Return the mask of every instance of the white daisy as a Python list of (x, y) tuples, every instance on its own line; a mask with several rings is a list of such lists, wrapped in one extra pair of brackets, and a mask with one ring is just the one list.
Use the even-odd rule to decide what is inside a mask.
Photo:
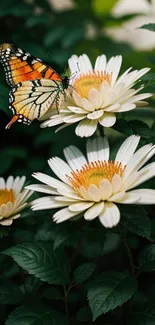
[(49, 194), (49, 196), (43, 197), (33, 201), (32, 206), (32, 210), (38, 210), (62, 208), (53, 215), (53, 220), (58, 223), (62, 222), (75, 216), (83, 213), (85, 220), (92, 220), (97, 217), (104, 226), (110, 228), (118, 224), (120, 217), (120, 212), (116, 203), (127, 204), (155, 204), (155, 190), (147, 189), (143, 189), (131, 190), (155, 175), (155, 162), (149, 164), (142, 168), (142, 166), (155, 154), (155, 145), (149, 144), (144, 146), (136, 151), (140, 138), (134, 135), (129, 137), (124, 141), (119, 150), (114, 161), (109, 160), (110, 152), (108, 142), (106, 138), (99, 137), (87, 140), (87, 159), (77, 147), (70, 146), (63, 150), (67, 163), (57, 157), (52, 158), (48, 160), (49, 165), (52, 170), (60, 180), (42, 173), (34, 173), (32, 176), (44, 184), (37, 184), (26, 187), (32, 190)]
[(114, 125), (116, 121), (116, 116), (115, 114), (132, 110), (138, 106), (142, 106), (148, 104), (142, 100), (150, 97), (153, 94), (149, 93), (136, 94), (144, 88), (144, 85), (135, 90), (134, 87), (135, 83), (151, 69), (147, 68), (139, 70), (129, 71), (133, 68), (130, 68), (126, 71), (118, 78), (122, 62), (122, 56), (112, 57), (108, 62), (105, 55), (98, 56), (96, 60), (94, 70), (87, 55), (85, 53), (79, 57), (74, 54), (69, 60), (69, 66), (71, 74), (70, 81), (71, 86), (68, 89), (66, 100), (66, 107), (60, 108), (59, 114), (51, 116), (51, 118), (43, 123), (40, 127), (50, 127), (61, 124), (70, 125), (76, 122), (79, 122), (75, 131), (78, 136), (83, 137), (89, 137), (96, 131), (98, 123), (104, 127), (110, 127)]
[(19, 218), (21, 210), (22, 210), (27, 206), (27, 202), (28, 198), (32, 195), (33, 191), (26, 190), (22, 190), (23, 187), (25, 182), (26, 177), (25, 176), (13, 178), (13, 176), (9, 176), (6, 181), (1, 176), (0, 181), (0, 225), (6, 226), (10, 226), (13, 222), (13, 220)]

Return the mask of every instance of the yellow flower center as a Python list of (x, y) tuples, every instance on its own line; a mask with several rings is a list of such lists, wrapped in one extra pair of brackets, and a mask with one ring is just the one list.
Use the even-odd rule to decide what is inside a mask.
[(123, 167), (121, 163), (110, 161), (96, 161), (84, 165), (81, 170), (71, 171), (71, 176), (67, 175), (67, 177), (74, 188), (75, 190), (79, 192), (80, 187), (82, 186), (86, 189), (88, 189), (90, 185), (95, 185), (99, 188), (100, 183), (103, 179), (107, 179), (111, 182), (114, 175), (116, 174), (122, 177), (123, 172), (125, 168), (126, 167)]
[(15, 201), (15, 195), (12, 189), (9, 190), (5, 189), (0, 189), (0, 206), (3, 204), (7, 204), (9, 202), (14, 203)]
[(74, 86), (73, 86), (74, 88), (80, 96), (82, 98), (88, 98), (88, 94), (91, 89), (94, 88), (98, 90), (100, 90), (100, 88), (101, 84), (105, 81), (109, 83), (110, 85), (112, 76), (111, 74), (103, 73), (98, 73), (98, 74), (94, 72), (89, 74), (80, 76), (79, 78), (75, 79)]

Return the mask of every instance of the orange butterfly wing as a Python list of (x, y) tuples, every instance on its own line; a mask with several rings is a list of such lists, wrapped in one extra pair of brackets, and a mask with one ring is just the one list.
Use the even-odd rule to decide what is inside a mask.
[(35, 57), (21, 49), (16, 47), (12, 44), (9, 44), (5, 43), (0, 45), (0, 61), (2, 64), (4, 68), (6, 75), (6, 79), (7, 83), (11, 86), (13, 86), (19, 83), (20, 82), (33, 80), (40, 79), (48, 79), (58, 81), (62, 81), (61, 77), (56, 71), (46, 64), (41, 60)]

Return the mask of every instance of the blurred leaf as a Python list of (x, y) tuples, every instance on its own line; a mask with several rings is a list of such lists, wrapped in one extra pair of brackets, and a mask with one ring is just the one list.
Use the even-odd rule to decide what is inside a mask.
[(74, 271), (73, 276), (73, 280), (77, 283), (82, 283), (88, 279), (94, 272), (96, 268), (96, 264), (94, 263), (87, 263), (83, 264), (77, 267), (78, 268)]
[(129, 123), (133, 131), (133, 133), (137, 134), (145, 138), (148, 138), (149, 139), (151, 135), (151, 130), (147, 124), (142, 121), (138, 120), (131, 120), (133, 121), (129, 121), (131, 122)]
[(6, 325), (59, 325), (67, 325), (67, 322), (64, 316), (59, 313), (51, 308), (44, 307), (36, 308), (35, 309), (22, 306), (21, 306), (10, 314), (6, 322)]
[(139, 264), (140, 268), (140, 271), (143, 272), (147, 272), (154, 271), (155, 269), (155, 244), (147, 246), (141, 251), (141, 252), (138, 259)]
[(56, 42), (62, 38), (65, 32), (65, 30), (63, 26), (58, 26), (55, 28), (53, 28), (47, 32), (44, 38), (44, 45), (46, 46), (50, 46), (54, 44)]
[(78, 41), (83, 38), (84, 31), (83, 27), (80, 27), (80, 26), (75, 29), (71, 30), (69, 30), (63, 37), (62, 42), (62, 46), (65, 48), (67, 48), (71, 46)]
[(152, 239), (150, 238), (151, 230), (151, 226), (150, 221), (145, 210), (141, 207), (137, 206), (131, 207), (133, 206), (120, 206), (120, 209), (122, 217), (121, 222), (125, 228), (133, 233), (137, 234), (148, 239)]
[(63, 298), (61, 294), (57, 288), (52, 286), (48, 286), (45, 290), (44, 289), (43, 296), (48, 299), (54, 300), (58, 300)]
[(0, 304), (4, 304), (2, 305), (9, 304), (16, 304), (20, 303), (22, 298), (22, 294), (18, 286), (12, 282), (8, 280), (6, 281), (2, 280), (4, 281), (0, 282)]
[(132, 135), (132, 129), (129, 122), (126, 121), (122, 119), (118, 119), (113, 127), (113, 128), (119, 132), (124, 134), (128, 136)]
[(84, 307), (80, 308), (76, 316), (77, 321), (82, 322), (87, 322), (91, 323), (91, 313), (89, 308), (87, 307)]
[(152, 31), (154, 31), (155, 33), (155, 24), (153, 23), (148, 23), (150, 24), (145, 24), (140, 27), (137, 28), (142, 29), (146, 29)]
[(10, 228), (2, 226), (0, 226), (0, 239), (1, 239), (9, 234)]
[(67, 258), (64, 254), (62, 250), (58, 250), (53, 251), (51, 245), (47, 245), (43, 243), (35, 243), (37, 244), (30, 243), (26, 243), (28, 244), (23, 244), (12, 247), (2, 252), (4, 254), (10, 256), (24, 269), (41, 280), (53, 284), (63, 284), (68, 283), (69, 279), (69, 266)]
[(152, 306), (140, 312), (135, 312), (130, 315), (129, 316), (127, 321), (127, 325), (154, 325), (155, 323), (155, 306)]
[(100, 0), (91, 0), (92, 4), (92, 8), (95, 13), (99, 16), (104, 15), (110, 12), (113, 7), (114, 7), (118, 0), (110, 0), (106, 1)]
[(104, 314), (113, 309), (121, 305), (128, 300), (133, 296), (137, 289), (136, 281), (134, 277), (121, 273), (112, 272), (110, 273), (104, 273), (97, 278), (91, 286), (88, 291), (88, 295), (89, 305), (91, 309), (93, 316), (93, 320), (96, 320), (100, 315)]

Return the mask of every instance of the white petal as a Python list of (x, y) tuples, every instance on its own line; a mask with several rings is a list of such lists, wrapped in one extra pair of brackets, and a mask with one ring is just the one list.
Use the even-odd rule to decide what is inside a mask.
[(128, 193), (128, 194), (139, 197), (139, 199), (137, 203), (138, 204), (155, 204), (155, 190), (149, 189), (136, 189), (138, 190), (133, 190), (129, 192)]
[(94, 71), (97, 72), (103, 73), (105, 72), (106, 64), (106, 57), (103, 53), (103, 55), (97, 57), (95, 64)]
[(113, 194), (118, 192), (123, 183), (122, 180), (122, 179), (119, 175), (115, 174), (112, 178), (112, 192)]
[(81, 100), (81, 107), (83, 107), (86, 111), (91, 112), (95, 111), (94, 110), (94, 106), (90, 103), (91, 102), (87, 100), (89, 99), (83, 98)]
[(80, 213), (78, 212), (71, 212), (68, 208), (64, 208), (57, 212), (53, 215), (53, 219), (56, 223), (60, 223), (69, 219)]
[(33, 185), (26, 186), (25, 189), (31, 190), (42, 193), (51, 194), (57, 194), (57, 191), (56, 190), (51, 188), (51, 187), (47, 185), (37, 184), (31, 184)]
[(63, 150), (65, 158), (66, 158), (67, 162), (72, 169), (72, 170), (81, 169), (83, 165), (87, 163), (87, 160), (86, 159), (80, 150), (74, 146), (70, 146), (68, 147)]
[(61, 201), (55, 201), (54, 198), (50, 197), (43, 197), (38, 199), (37, 199), (31, 202), (32, 210), (41, 210), (52, 209), (61, 207), (66, 206), (71, 203), (66, 201), (65, 202)]
[(68, 108), (72, 113), (79, 114), (85, 114), (88, 112), (86, 110), (80, 107), (72, 106), (68, 106)]
[(132, 186), (129, 188), (133, 188), (138, 186), (144, 182), (155, 176), (155, 162), (153, 162), (147, 165), (139, 171), (138, 171), (137, 175), (137, 179), (133, 178)]
[(133, 155), (128, 162), (127, 167), (125, 169), (123, 176), (123, 180), (126, 180), (132, 172), (137, 170), (141, 168), (141, 166), (142, 166), (154, 155), (155, 151), (155, 146), (150, 145), (146, 145), (142, 147), (135, 153)]
[(139, 136), (131, 135), (133, 136), (129, 136), (123, 143), (117, 153), (115, 160), (115, 162), (121, 162), (123, 166), (127, 165), (128, 162), (130, 158), (131, 158), (135, 151), (137, 147), (140, 140), (140, 138)]
[(132, 103), (123, 103), (125, 104), (121, 104), (119, 110), (118, 108), (117, 112), (124, 112), (132, 110), (137, 107), (136, 106), (136, 105)]
[(88, 99), (90, 102), (96, 109), (101, 108), (103, 99), (101, 94), (97, 89), (93, 88), (89, 91), (88, 95)]
[(106, 137), (102, 138), (103, 137), (99, 137), (92, 139), (88, 139), (87, 141), (86, 148), (88, 161), (90, 162), (99, 161), (97, 160), (104, 161), (108, 161), (109, 159), (109, 146), (108, 141)]
[(112, 74), (111, 85), (112, 86), (114, 85), (117, 79), (118, 75), (119, 74), (122, 62), (122, 56), (116, 56), (114, 61), (113, 66), (111, 70)]
[(101, 181), (100, 184), (99, 189), (102, 200), (105, 200), (109, 198), (112, 194), (112, 186), (110, 182), (108, 181), (110, 180), (105, 179)]
[[(109, 92), (111, 89), (107, 81), (103, 81), (100, 87), (100, 92), (102, 95), (103, 100), (105, 100), (109, 94)], [(105, 106), (103, 102), (102, 105), (103, 108)]]
[(109, 113), (105, 112), (103, 116), (103, 117), (100, 118), (99, 122), (102, 126), (106, 127), (110, 127), (114, 125), (116, 121), (116, 117), (114, 113)]
[(68, 116), (63, 119), (63, 122), (66, 123), (70, 124), (78, 122), (86, 118), (86, 114), (73, 114), (69, 116)]
[(73, 212), (79, 212), (79, 213), (87, 209), (93, 205), (95, 203), (93, 202), (79, 202), (81, 203), (76, 203), (69, 206), (69, 210)]
[(13, 185), (13, 189), (16, 195), (18, 195), (22, 189), (24, 185), (26, 178), (27, 177), (23, 176), (21, 177), (16, 177), (14, 180)]
[(72, 96), (75, 103), (78, 107), (81, 107), (81, 98), (75, 90), (72, 91)]
[(125, 195), (121, 197), (118, 198), (119, 203), (124, 204), (132, 204), (136, 203), (134, 204), (139, 204), (140, 196), (138, 193), (132, 193), (132, 191), (130, 192), (125, 193)]
[(91, 63), (87, 55), (85, 54), (84, 54), (80, 56), (78, 61), (78, 65), (80, 72), (81, 73), (86, 74), (92, 72), (93, 68), (92, 70), (92, 66)]
[[(115, 104), (114, 104), (104, 108), (105, 113), (106, 112), (115, 112), (119, 111), (120, 105), (121, 104), (117, 103)], [(104, 107), (104, 103), (103, 106)]]
[(88, 192), (88, 190), (86, 190), (82, 185), (79, 189), (81, 196), (86, 200), (91, 201), (91, 198)]
[(6, 189), (10, 190), (13, 186), (13, 180), (14, 180), (13, 176), (9, 176), (7, 180), (6, 181)]
[(124, 82), (124, 81), (126, 77), (127, 74), (128, 76), (129, 71), (133, 68), (131, 67), (128, 69), (120, 76), (115, 85), (117, 84), (117, 85), (123, 82)]
[(97, 202), (99, 202), (101, 199), (101, 194), (98, 188), (93, 184), (91, 185), (90, 185), (88, 189), (88, 193), (90, 197), (92, 200), (92, 201)]
[(62, 195), (62, 196), (66, 196), (70, 199), (78, 200), (82, 200), (80, 201), (85, 200), (81, 198), (74, 190), (74, 188), (72, 192), (69, 192), (63, 189), (57, 189), (58, 193)]
[(120, 219), (120, 212), (118, 208), (115, 204), (107, 202), (105, 205), (104, 209), (101, 214), (100, 213), (99, 219), (103, 226), (107, 228), (111, 228), (115, 226), (119, 223)]
[(118, 202), (122, 203), (122, 200), (127, 197), (126, 192), (125, 191), (121, 191), (121, 192), (115, 194), (111, 196), (108, 200), (109, 202), (113, 202), (120, 203)]
[(71, 190), (71, 187), (56, 179), (50, 176), (43, 173), (33, 173), (32, 176), (38, 180), (54, 188), (59, 189), (64, 189), (66, 191), (67, 189), (67, 191)]
[(4, 178), (0, 177), (0, 189), (5, 189), (5, 182)]
[(0, 216), (4, 216), (6, 214), (7, 208), (6, 204), (2, 204), (0, 207)]
[(131, 98), (129, 101), (131, 103), (135, 103), (135, 102), (143, 100), (143, 99), (151, 97), (153, 95), (150, 93), (143, 93), (132, 97)]
[(6, 226), (10, 226), (13, 222), (14, 221), (10, 218), (8, 219), (4, 219), (1, 221), (0, 222), (1, 225)]
[(102, 211), (104, 208), (104, 203), (102, 202), (98, 202), (100, 203), (95, 203), (92, 207), (87, 210), (84, 215), (85, 220), (92, 220), (99, 216), (99, 215)]
[(71, 74), (74, 74), (77, 70), (78, 56), (74, 54), (75, 55), (72, 55), (70, 59), (69, 58), (68, 63)]
[(82, 121), (81, 121), (77, 126), (75, 130), (76, 135), (82, 137), (82, 138), (84, 137), (88, 137), (94, 134), (97, 128), (97, 121), (95, 120), (90, 120), (86, 119)]
[(102, 110), (97, 110), (99, 111), (95, 111), (91, 113), (87, 114), (87, 118), (89, 119), (93, 119), (91, 120), (95, 119), (99, 119), (104, 113), (104, 111)]
[(72, 170), (71, 169), (66, 162), (65, 162), (61, 159), (57, 157), (53, 158), (52, 158), (48, 160), (48, 163), (50, 167), (53, 171), (58, 177), (60, 179), (64, 182), (68, 184), (70, 184), (68, 178), (67, 180), (66, 174), (68, 175), (70, 174)]

